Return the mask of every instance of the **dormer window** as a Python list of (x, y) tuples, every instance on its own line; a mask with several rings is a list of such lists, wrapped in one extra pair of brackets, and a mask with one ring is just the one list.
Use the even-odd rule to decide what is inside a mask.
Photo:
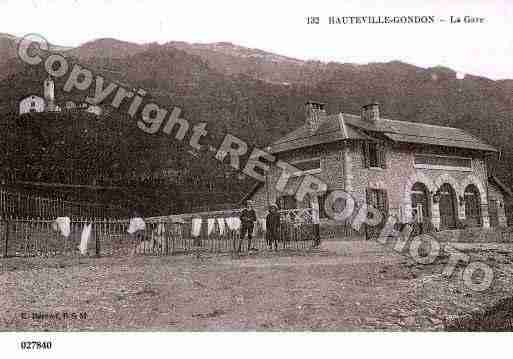
[(296, 167), (299, 171), (300, 172), (295, 175), (312, 174), (321, 173), (321, 160), (318, 156), (317, 158), (306, 159), (293, 162), (292, 161), (292, 165)]
[(361, 118), (365, 121), (374, 122), (379, 121), (380, 117), (379, 104), (377, 103), (371, 103), (362, 107)]

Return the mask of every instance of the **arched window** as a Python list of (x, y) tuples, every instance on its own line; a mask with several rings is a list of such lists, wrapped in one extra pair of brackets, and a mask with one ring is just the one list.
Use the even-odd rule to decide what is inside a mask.
[(465, 202), (465, 213), (467, 220), (467, 224), (471, 226), (482, 226), (481, 213), (481, 209), (480, 194), (478, 189), (475, 185), (471, 184), (465, 188), (464, 196)]
[(457, 201), (455, 192), (452, 186), (448, 183), (444, 183), (440, 188), (440, 200), (439, 204), (440, 214), (440, 225), (441, 229), (452, 229), (456, 228), (457, 210)]
[(423, 222), (426, 217), (431, 217), (431, 212), (429, 200), (429, 193), (427, 188), (424, 184), (420, 182), (416, 182), (412, 187), (411, 193), (411, 197), (412, 209), (417, 209), (417, 217), (419, 222)]

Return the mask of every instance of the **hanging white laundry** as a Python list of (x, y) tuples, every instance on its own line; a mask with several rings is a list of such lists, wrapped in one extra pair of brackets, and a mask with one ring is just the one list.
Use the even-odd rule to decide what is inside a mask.
[(81, 236), (81, 240), (79, 248), (82, 255), (86, 255), (87, 253), (88, 244), (90, 237), (92, 224), (88, 224), (84, 226)]
[(192, 221), (191, 235), (194, 237), (198, 237), (200, 235), (201, 229), (202, 219), (200, 218), (193, 218)]
[(266, 232), (266, 218), (262, 218), (258, 219), (258, 221), (260, 224), (260, 226), (263, 232)]
[(215, 218), (208, 218), (207, 223), (207, 232), (209, 236), (212, 232), (213, 232), (216, 220)]
[(130, 219), (129, 227), (127, 232), (130, 234), (132, 234), (140, 230), (145, 230), (146, 227), (143, 219), (139, 217), (135, 217)]
[(165, 233), (166, 235), (166, 228), (164, 223), (160, 222), (161, 223), (158, 223), (153, 232), (152, 240), (153, 242), (153, 249), (155, 245), (158, 245), (161, 249), (164, 244), (166, 239)]
[(241, 222), (240, 218), (236, 217), (233, 218), (234, 228), (235, 230), (239, 230), (241, 226)]
[(217, 219), (219, 230), (220, 235), (222, 235), (224, 234), (225, 226), (225, 219), (223, 218), (217, 218)]
[(317, 197), (313, 197), (310, 203), (312, 212), (311, 210), (311, 212), (312, 220), (313, 224), (320, 224), (319, 211), (319, 206), (318, 199)]
[(239, 218), (237, 217), (228, 217), (230, 218), (226, 218), (226, 222), (229, 229), (232, 230), (239, 230), (241, 225), (241, 222)]
[(52, 228), (59, 231), (63, 236), (67, 238), (70, 234), (70, 218), (68, 217), (58, 217), (52, 224)]
[(258, 221), (254, 223), (253, 228), (252, 236), (255, 237), (257, 236), (258, 232), (259, 223)]
[(165, 228), (164, 223), (160, 223), (157, 225), (156, 234), (159, 236), (161, 236), (165, 234)]

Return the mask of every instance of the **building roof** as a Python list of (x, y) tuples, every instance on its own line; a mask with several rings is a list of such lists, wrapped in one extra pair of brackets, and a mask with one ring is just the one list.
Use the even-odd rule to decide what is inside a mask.
[(328, 115), (322, 119), (317, 131), (311, 131), (306, 124), (291, 132), (275, 142), (271, 146), (271, 152), (276, 153), (288, 151), (294, 149), (301, 148), (343, 140), (364, 139), (371, 139), (365, 132), (373, 132), (378, 133), (395, 142), (422, 144), (471, 149), (483, 151), (497, 152), (497, 150), (480, 139), (465, 131), (457, 128), (402, 121), (391, 120), (382, 118), (375, 122), (362, 120), (360, 116), (349, 114)]
[(496, 184), (503, 193), (507, 195), (511, 198), (513, 198), (513, 193), (509, 187), (507, 186), (495, 176), (493, 175), (492, 175), (487, 179), (491, 182)]
[(370, 139), (372, 138), (359, 131), (357, 127), (345, 124), (341, 118), (342, 114), (325, 116), (321, 121), (318, 128), (314, 131), (313, 131), (305, 124), (276, 141), (271, 146), (271, 153), (277, 153), (310, 146), (352, 139)]

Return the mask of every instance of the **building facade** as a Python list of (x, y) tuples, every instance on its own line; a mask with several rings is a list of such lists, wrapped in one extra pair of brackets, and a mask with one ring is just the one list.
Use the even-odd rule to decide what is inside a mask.
[[(277, 203), (282, 209), (320, 206), (322, 223), (330, 223), (328, 212), (332, 203), (325, 204), (329, 193), (336, 190), (342, 190), (350, 194), (358, 206), (371, 205), (390, 215), (396, 216), (401, 223), (411, 222), (414, 212), (417, 220), (428, 221), (439, 230), (456, 228), (462, 222), (469, 226), (506, 226), (504, 207), (504, 189), (489, 181), (487, 170), (487, 160), (496, 153), (496, 149), (461, 129), (385, 119), (380, 116), (379, 105), (374, 103), (363, 107), (360, 115), (345, 114), (327, 115), (324, 103), (306, 102), (306, 124), (272, 144), (271, 151), (277, 158), (295, 166), (298, 170), (288, 182), (283, 192), (276, 191), (276, 185), (282, 169), (274, 168), (266, 177), (266, 182), (258, 185), (246, 198), (254, 200), (259, 217), (264, 215), (269, 203)], [(327, 192), (297, 203), (293, 195), (305, 174), (314, 175), (327, 184)]]
[(36, 113), (44, 112), (46, 109), (46, 104), (45, 100), (41, 97), (35, 95), (31, 95), (21, 100), (19, 104), (19, 112), (21, 116), (21, 114), (30, 113)]

